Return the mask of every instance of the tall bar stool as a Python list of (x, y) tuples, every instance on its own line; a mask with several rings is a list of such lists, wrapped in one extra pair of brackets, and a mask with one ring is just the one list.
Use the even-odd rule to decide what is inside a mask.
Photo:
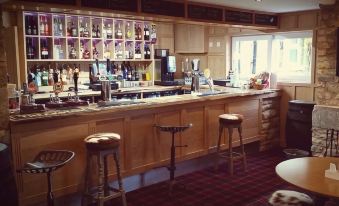
[[(87, 206), (87, 200), (96, 201), (98, 206), (103, 206), (105, 202), (121, 196), (123, 206), (127, 205), (126, 201), (125, 192), (123, 188), (120, 170), (119, 158), (118, 157), (120, 142), (120, 135), (115, 133), (98, 133), (89, 136), (84, 140), (86, 145), (87, 151), (87, 159), (85, 175), (85, 189), (82, 200), (82, 206)], [(118, 189), (109, 186), (108, 181), (108, 174), (107, 159), (108, 155), (113, 155), (117, 173)], [(95, 188), (96, 191), (90, 191), (90, 163), (93, 156), (97, 157), (98, 175), (98, 184)]]
[[(229, 172), (232, 176), (234, 172), (234, 161), (237, 160), (242, 160), (244, 168), (245, 172), (247, 169), (247, 165), (246, 156), (243, 143), (242, 134), (242, 126), (241, 124), (243, 120), (244, 119), (242, 115), (238, 114), (223, 114), (219, 116), (219, 135), (217, 147), (217, 156), (215, 165), (215, 169), (218, 170), (218, 161), (220, 157), (225, 158), (226, 158), (229, 164)], [(240, 145), (241, 149), (240, 153), (234, 152), (233, 153), (232, 143), (232, 139), (233, 129), (237, 127), (240, 139)], [(221, 139), (224, 128), (228, 128), (229, 140), (229, 147), (228, 151), (224, 152), (223, 153), (220, 149)]]
[(47, 199), (48, 206), (54, 206), (54, 197), (52, 192), (51, 175), (52, 172), (62, 167), (74, 157), (74, 152), (70, 151), (60, 150), (44, 150), (46, 151), (41, 151), (34, 159), (32, 162), (28, 162), (22, 169), (17, 170), (17, 172), (22, 172), (35, 174), (42, 173), (46, 173), (47, 175), (48, 186)]
[(170, 164), (167, 168), (170, 172), (169, 192), (170, 196), (172, 193), (172, 191), (175, 184), (175, 179), (176, 161), (175, 163), (176, 149), (178, 147), (188, 147), (188, 145), (179, 145), (181, 146), (176, 145), (174, 140), (176, 132), (182, 132), (191, 127), (192, 127), (192, 124), (189, 124), (185, 126), (169, 126), (153, 125), (156, 127), (161, 131), (164, 132), (168, 132), (172, 133), (171, 146), (171, 151)]

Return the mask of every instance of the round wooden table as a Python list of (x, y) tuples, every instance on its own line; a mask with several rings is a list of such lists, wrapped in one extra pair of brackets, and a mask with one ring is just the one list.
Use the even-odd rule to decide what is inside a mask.
[(335, 163), (339, 166), (339, 158), (331, 157), (305, 157), (303, 158), (299, 158), (287, 160), (281, 163), (276, 166), (276, 172), (280, 178), (293, 185), (321, 196), (336, 198), (339, 198), (339, 180), (330, 179), (325, 177), (325, 170), (329, 169), (330, 163)]

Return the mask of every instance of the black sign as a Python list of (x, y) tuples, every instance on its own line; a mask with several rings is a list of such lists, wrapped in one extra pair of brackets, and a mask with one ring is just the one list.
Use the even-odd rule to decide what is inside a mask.
[(138, 5), (137, 0), (82, 0), (82, 6), (88, 7), (99, 8), (115, 10), (124, 11), (137, 12)]
[(255, 14), (255, 24), (261, 25), (265, 25), (276, 26), (278, 25), (278, 16), (274, 15), (264, 14)]
[(240, 11), (225, 10), (225, 22), (232, 22), (241, 23), (252, 24), (253, 22), (253, 13)]
[(45, 3), (62, 4), (69, 5), (76, 5), (76, 0), (30, 0), (30, 2), (34, 2)]
[(155, 14), (162, 15), (178, 17), (185, 17), (185, 6), (183, 2), (175, 2), (163, 0), (141, 0), (141, 11), (145, 13)]
[(198, 5), (188, 5), (188, 18), (198, 19), (207, 20), (219, 21), (223, 21), (223, 9), (211, 7), (202, 6)]

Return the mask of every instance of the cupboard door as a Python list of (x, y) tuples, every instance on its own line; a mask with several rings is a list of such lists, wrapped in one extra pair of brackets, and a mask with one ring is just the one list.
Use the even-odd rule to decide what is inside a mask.
[(207, 43), (205, 38), (206, 36), (206, 30), (204, 26), (199, 25), (177, 24), (175, 26), (175, 49), (176, 53), (206, 53), (207, 51), (206, 43)]

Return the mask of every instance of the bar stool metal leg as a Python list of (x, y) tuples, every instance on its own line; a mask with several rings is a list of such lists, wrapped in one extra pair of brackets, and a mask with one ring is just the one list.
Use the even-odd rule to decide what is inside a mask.
[(48, 206), (54, 206), (54, 197), (52, 192), (51, 177), (51, 173), (49, 172), (48, 171), (47, 176), (48, 189), (47, 196)]
[(90, 159), (91, 159), (89, 154), (88, 153), (87, 151), (86, 158), (86, 164), (84, 185), (84, 194), (82, 196), (81, 205), (83, 206), (87, 206), (88, 204), (87, 199), (89, 198), (87, 197), (89, 194), (89, 186), (90, 188), (89, 179), (89, 175), (90, 163)]

